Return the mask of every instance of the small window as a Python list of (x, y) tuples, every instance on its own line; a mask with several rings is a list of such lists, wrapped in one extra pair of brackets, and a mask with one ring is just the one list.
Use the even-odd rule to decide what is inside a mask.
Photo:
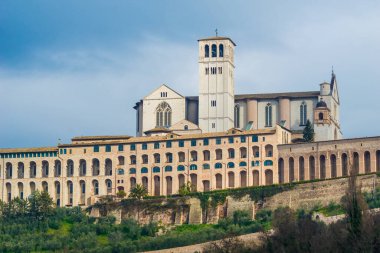
[(177, 167), (177, 171), (185, 171), (185, 167), (182, 165), (180, 165)]
[(118, 147), (118, 151), (123, 151), (124, 149), (124, 148), (123, 144), (119, 144)]
[(185, 141), (181, 140), (179, 142), (179, 147), (184, 147), (184, 142)]
[(211, 107), (216, 107), (216, 100), (211, 100)]
[(154, 145), (154, 149), (159, 149), (160, 147), (159, 142), (155, 142)]
[(111, 152), (111, 145), (106, 145), (105, 151), (107, 152)]
[(172, 142), (171, 141), (167, 141), (166, 143), (166, 147), (169, 148), (173, 147), (172, 146)]
[(258, 136), (257, 135), (253, 135), (252, 138), (252, 142), (258, 142)]
[(191, 140), (191, 146), (196, 146), (196, 140)]
[(208, 170), (206, 169), (210, 169), (210, 165), (208, 164), (203, 164), (203, 169)]
[(184, 130), (188, 130), (188, 125), (185, 125), (184, 128)]
[(320, 112), (319, 115), (319, 120), (323, 120), (324, 117), (322, 112)]
[(204, 146), (208, 146), (209, 144), (209, 139), (203, 139), (203, 144)]
[(159, 173), (160, 171), (160, 167), (154, 167), (153, 169), (153, 173)]
[(141, 173), (144, 174), (148, 173), (148, 169), (145, 167), (144, 166), (141, 170)]
[(218, 73), (221, 74), (222, 74), (222, 67), (218, 67)]
[(225, 45), (221, 44), (219, 46), (219, 57), (224, 57), (224, 46)]
[(142, 146), (142, 150), (147, 150), (147, 143), (143, 143)]
[(246, 141), (246, 137), (245, 136), (241, 136), (240, 139), (241, 143), (245, 143)]
[(190, 170), (197, 170), (197, 165), (193, 164), (191, 165), (190, 166)]
[(135, 144), (131, 144), (130, 146), (130, 150), (134, 151), (135, 149), (136, 151), (136, 145)]
[(165, 172), (171, 172), (172, 170), (172, 166), (165, 166)]
[(221, 144), (221, 138), (217, 138), (216, 140), (216, 144), (219, 145)]
[(124, 169), (118, 169), (118, 175), (124, 175)]
[(205, 57), (208, 58), (209, 56), (209, 45), (205, 45)]
[(216, 44), (213, 44), (211, 48), (212, 52), (212, 57), (217, 57), (217, 48)]
[(234, 138), (233, 137), (229, 137), (228, 140), (230, 144), (234, 143)]
[(209, 75), (209, 68), (207, 68), (209, 67), (205, 68), (205, 74), (208, 75)]
[(215, 123), (212, 123), (212, 127), (213, 129), (217, 126), (216, 125)]

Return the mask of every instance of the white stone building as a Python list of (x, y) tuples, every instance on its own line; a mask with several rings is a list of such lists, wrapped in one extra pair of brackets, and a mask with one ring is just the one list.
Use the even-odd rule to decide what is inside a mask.
[(182, 95), (165, 85), (161, 86), (136, 104), (137, 117), (136, 136), (143, 136), (150, 130), (160, 128), (170, 128), (177, 123), (185, 120), (198, 126), (203, 133), (227, 131), (233, 127), (245, 130), (251, 130), (273, 128), (277, 123), (292, 131), (294, 139), (301, 138), (303, 130), (308, 119), (314, 125), (316, 141), (340, 139), (342, 138), (339, 116), (340, 105), (336, 77), (333, 72), (330, 83), (324, 82), (320, 85), (319, 91), (292, 92), (260, 94), (242, 94), (236, 95), (234, 91), (234, 52), (236, 44), (229, 37), (211, 37), (199, 40), (199, 96), (187, 97)]

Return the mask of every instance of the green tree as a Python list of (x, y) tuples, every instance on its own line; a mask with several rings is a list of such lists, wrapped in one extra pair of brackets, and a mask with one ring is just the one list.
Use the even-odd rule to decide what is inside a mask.
[(48, 192), (44, 191), (40, 192), (41, 191), (34, 191), (28, 200), (29, 204), (29, 212), (32, 217), (38, 220), (43, 220), (50, 216), (54, 213), (53, 201)]
[(124, 198), (126, 196), (126, 192), (123, 190), (119, 190), (116, 195), (117, 195), (118, 198)]
[(130, 190), (130, 192), (129, 197), (135, 199), (141, 200), (142, 199), (149, 194), (148, 193), (147, 189), (142, 185), (140, 184), (137, 184), (135, 187)]
[(314, 129), (310, 121), (311, 120), (307, 120), (306, 125), (303, 131), (303, 138), (306, 142), (310, 142), (314, 141), (314, 137), (315, 133), (314, 134)]
[(191, 182), (188, 181), (188, 182), (180, 187), (178, 193), (181, 196), (185, 196), (191, 193), (193, 189), (193, 184), (192, 186)]

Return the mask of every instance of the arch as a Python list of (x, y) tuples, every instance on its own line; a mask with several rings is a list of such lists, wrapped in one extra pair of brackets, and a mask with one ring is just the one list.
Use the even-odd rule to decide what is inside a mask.
[(229, 173), (228, 171), (228, 187), (233, 188), (235, 187), (235, 176), (234, 172), (230, 171)]
[(364, 156), (364, 161), (365, 173), (370, 173), (371, 171), (371, 156), (369, 151), (365, 151)]
[(129, 170), (129, 174), (136, 174), (136, 168), (130, 168)]
[(228, 151), (228, 158), (230, 159), (234, 159), (235, 157), (235, 150), (233, 148), (229, 148)]
[(165, 154), (166, 158), (166, 163), (172, 163), (173, 161), (173, 157), (172, 153), (169, 152)]
[(49, 187), (47, 182), (45, 181), (43, 181), (42, 184), (42, 191), (47, 192), (49, 192)]
[(160, 167), (155, 166), (154, 168), (153, 166), (153, 173), (160, 173)]
[(80, 180), (79, 182), (80, 196), (79, 201), (79, 205), (85, 205), (86, 191), (86, 184), (84, 180)]
[(215, 169), (221, 169), (222, 168), (222, 164), (220, 163), (216, 163), (215, 165)]
[(219, 57), (224, 57), (224, 45), (223, 44), (219, 44)]
[(148, 168), (144, 167), (142, 168), (141, 169), (141, 174), (144, 174), (148, 173)]
[(100, 162), (97, 158), (93, 158), (92, 161), (92, 176), (99, 176), (100, 172)]
[(130, 189), (132, 189), (136, 187), (137, 182), (135, 177), (131, 177), (130, 180)]
[(124, 169), (118, 169), (118, 175), (124, 175), (125, 173)]
[(24, 199), (24, 186), (22, 182), (18, 182), (17, 187), (18, 185), (18, 196), (20, 199)]
[(55, 181), (54, 184), (54, 189), (56, 202), (56, 206), (59, 207), (61, 206), (60, 196), (61, 190), (61, 185), (59, 181)]
[(269, 160), (265, 160), (264, 162), (264, 166), (273, 166), (273, 161)]
[(267, 169), (265, 172), (265, 184), (268, 185), (272, 185), (273, 183), (273, 171), (271, 169)]
[(268, 103), (265, 108), (265, 127), (272, 127), (272, 105), (269, 103)]
[(295, 158), (291, 157), (289, 159), (289, 182), (293, 182), (295, 179), (295, 174), (294, 163), (294, 159)]
[(334, 155), (333, 153), (330, 157), (330, 161), (331, 173), (331, 177), (333, 178), (337, 177), (337, 165), (336, 161), (337, 161), (335, 153)]
[(9, 183), (6, 183), (7, 199), (7, 200), (9, 203), (12, 199), (12, 187), (11, 183), (7, 182)]
[(380, 170), (380, 150), (377, 150), (376, 153), (376, 171), (379, 172)]
[(206, 161), (210, 161), (210, 151), (208, 150), (204, 150), (203, 153), (203, 160)]
[(61, 175), (61, 161), (59, 160), (55, 160), (54, 165), (54, 176), (56, 177), (60, 177)]
[(178, 161), (181, 162), (185, 162), (185, 153), (183, 152), (178, 152)]
[(183, 174), (179, 174), (178, 177), (179, 187), (183, 187), (185, 184), (185, 176)]
[(142, 176), (142, 184), (145, 189), (148, 189), (148, 177), (144, 176), (143, 178)]
[(302, 156), (300, 157), (299, 158), (299, 181), (304, 181), (305, 179), (305, 166), (304, 157)]
[(35, 181), (34, 183), (33, 181), (29, 183), (29, 184), (31, 195), (34, 191), (35, 193), (36, 187)]
[(13, 168), (11, 163), (9, 162), (7, 162), (6, 165), (6, 179), (11, 179), (13, 174)]
[(165, 172), (172, 172), (173, 169), (172, 166), (168, 165), (166, 166), (165, 167)]
[(178, 164), (177, 171), (185, 171), (185, 169), (184, 165), (179, 165)]
[(260, 180), (259, 171), (255, 170), (253, 170), (252, 174), (253, 178), (252, 176), (253, 180), (253, 186), (259, 186), (260, 184)]
[(124, 165), (125, 163), (125, 157), (123, 156), (118, 156), (118, 161), (119, 165)]
[(112, 181), (110, 179), (106, 179), (105, 182), (106, 187), (107, 191), (107, 195), (110, 194), (112, 194)]
[(154, 159), (154, 163), (160, 163), (160, 154), (156, 153), (153, 155)]
[(278, 162), (278, 172), (279, 182), (280, 184), (285, 182), (284, 173), (284, 162), (283, 158), (280, 158)]
[(166, 176), (166, 195), (172, 195), (172, 183), (173, 181), (171, 176)]
[(48, 177), (49, 175), (49, 162), (45, 160), (43, 161), (42, 162), (42, 177)]
[(93, 191), (93, 195), (97, 196), (98, 194), (99, 196), (99, 184), (98, 180), (94, 180), (92, 181)]
[(18, 163), (17, 172), (17, 177), (21, 179), (22, 178), (24, 178), (24, 163), (20, 162)]
[(239, 163), (239, 167), (246, 167), (247, 165), (248, 164), (244, 161), (242, 161)]
[(247, 148), (246, 147), (242, 147), (238, 150), (240, 150), (240, 158), (242, 159), (247, 158)]
[(209, 53), (210, 49), (209, 50), (209, 45), (205, 45), (205, 57), (208, 58), (209, 57)]
[(74, 174), (74, 164), (73, 160), (69, 159), (68, 161), (67, 159), (67, 177), (72, 177)]
[(29, 174), (30, 178), (35, 178), (36, 176), (37, 169), (36, 162), (32, 161), (30, 163), (29, 169), (30, 169), (29, 173), (31, 174)]
[(243, 171), (240, 171), (240, 187), (247, 187), (247, 172), (245, 170), (241, 170)]
[(210, 181), (208, 180), (204, 180), (202, 181), (203, 185), (203, 191), (205, 192), (210, 191)]
[(79, 164), (79, 175), (82, 176), (86, 176), (87, 169), (86, 160), (82, 159), (80, 159)]
[(305, 102), (306, 101), (303, 101), (300, 106), (300, 125), (302, 126), (306, 125), (307, 119), (307, 106)]
[(315, 178), (315, 160), (314, 156), (310, 156), (309, 159), (309, 178), (310, 180), (314, 180)]
[(211, 49), (211, 56), (213, 57), (217, 57), (217, 48), (216, 44), (212, 44)]
[(232, 162), (228, 162), (227, 167), (228, 168), (235, 168), (235, 164)]
[(105, 161), (105, 176), (112, 176), (112, 169), (113, 171), (112, 164), (112, 160), (108, 158)]
[(191, 164), (190, 166), (190, 170), (197, 170), (197, 165), (195, 164)]
[(222, 175), (218, 173), (216, 174), (215, 175), (216, 189), (222, 189), (223, 187)]
[(154, 176), (154, 196), (160, 196), (160, 180), (161, 180), (160, 176), (156, 176), (158, 175)]
[(324, 116), (322, 112), (321, 111), (318, 115), (318, 119), (321, 120), (325, 119), (324, 118)]
[(204, 170), (210, 169), (210, 164), (206, 163), (202, 165)]
[(354, 152), (353, 155), (353, 169), (356, 174), (359, 174), (360, 169), (359, 166), (359, 154), (356, 152)]
[(136, 159), (136, 155), (130, 155), (130, 163), (131, 165), (135, 165), (137, 161)]
[(192, 191), (197, 191), (198, 187), (198, 185), (197, 174), (193, 173), (191, 174), (190, 175), (190, 179), (191, 183)]
[(239, 104), (235, 104), (234, 109), (234, 127), (236, 128), (240, 128), (240, 106)]
[(253, 146), (252, 149), (252, 153), (255, 158), (261, 157), (260, 156), (259, 147), (257, 146)]
[(320, 179), (325, 179), (326, 177), (326, 159), (324, 155), (321, 155), (319, 159), (320, 175)]
[(171, 126), (172, 118), (172, 109), (168, 103), (166, 102), (162, 102), (157, 106), (156, 111), (156, 127), (165, 127), (167, 128)]
[(190, 154), (190, 161), (197, 161), (198, 160), (197, 157), (197, 151), (191, 151)]
[(268, 143), (265, 147), (265, 151), (266, 157), (273, 157), (273, 146), (269, 144)]
[(215, 152), (216, 156), (216, 160), (222, 160), (223, 156), (222, 151), (222, 149), (216, 149)]
[(342, 176), (348, 176), (348, 157), (346, 153), (343, 153), (341, 158), (342, 162)]

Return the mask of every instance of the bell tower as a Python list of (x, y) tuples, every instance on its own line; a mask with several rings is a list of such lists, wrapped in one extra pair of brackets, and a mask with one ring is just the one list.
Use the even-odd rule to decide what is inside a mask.
[(212, 132), (219, 132), (226, 131), (234, 126), (234, 54), (234, 50), (236, 45), (229, 37), (219, 37), (216, 30), (216, 36), (198, 40), (199, 46), (199, 127), (202, 129), (203, 133)]

